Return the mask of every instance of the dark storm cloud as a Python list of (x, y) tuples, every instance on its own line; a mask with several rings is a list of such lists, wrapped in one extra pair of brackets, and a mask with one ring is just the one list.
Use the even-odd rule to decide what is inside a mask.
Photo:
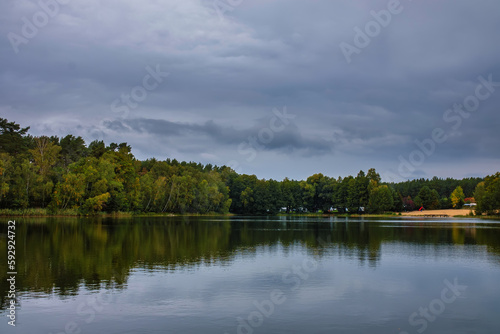
[[(397, 171), (400, 156), (406, 158), (439, 127), (447, 133), (447, 140), (438, 144), (422, 165), (415, 169), (414, 176), (428, 175), (445, 170), (444, 165), (463, 167), (457, 176), (476, 173), (494, 173), (498, 167), (500, 87), (455, 129), (456, 123), (444, 120), (445, 112), (475, 92), (479, 76), (492, 75), (493, 81), (500, 82), (500, 44), (496, 42), (500, 24), (500, 2), (493, 0), (474, 2), (462, 0), (424, 1), (400, 0), (400, 11), (364, 46), (347, 61), (340, 47), (342, 42), (355, 46), (356, 26), (365, 33), (367, 25), (375, 20), (372, 12), (387, 11), (393, 0), (329, 1), (245, 0), (221, 17), (214, 11), (214, 1), (133, 1), (73, 0), (57, 6), (56, 0), (40, 0), (58, 10), (29, 37), (24, 37), (25, 23), (42, 18), (44, 10), (38, 1), (25, 0), (0, 2), (0, 116), (32, 127), (31, 134), (80, 134), (87, 140), (128, 141), (137, 157), (182, 155), (182, 159), (221, 163), (232, 159), (243, 160), (237, 146), (267, 127), (273, 108), (286, 105), (296, 117), (293, 123), (260, 148), (261, 154), (247, 166), (248, 172), (261, 171), (266, 163), (270, 166), (261, 177), (283, 177), (293, 172), (282, 170), (291, 161), (302, 178), (326, 166), (322, 171), (335, 175), (353, 173), (365, 166)], [(170, 72), (169, 76), (124, 114), (112, 109), (112, 103), (124, 95), (131, 95), (135, 87), (142, 87), (148, 66)], [(26, 39), (13, 47), (12, 33)], [(311, 159), (321, 160), (322, 164), (311, 163)]]
[[(133, 119), (106, 121), (103, 124), (105, 128), (127, 134), (133, 132), (140, 134), (147, 134), (164, 138), (197, 138), (201, 141), (212, 143), (219, 145), (242, 147), (253, 147), (257, 150), (266, 150), (270, 151), (274, 150), (292, 153), (300, 151), (303, 156), (314, 156), (320, 154), (324, 154), (332, 151), (332, 144), (327, 141), (316, 138), (309, 138), (302, 136), (296, 125), (290, 123), (287, 127), (280, 125), (278, 130), (274, 131), (266, 124), (270, 124), (270, 119), (261, 120), (258, 125), (252, 127), (235, 130), (233, 127), (227, 127), (221, 126), (212, 121), (208, 121), (202, 124), (184, 123), (179, 123), (155, 119)], [(203, 151), (203, 146), (199, 148)]]

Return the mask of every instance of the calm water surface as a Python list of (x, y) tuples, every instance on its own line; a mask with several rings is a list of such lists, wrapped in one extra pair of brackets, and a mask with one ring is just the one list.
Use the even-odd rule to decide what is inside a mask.
[(7, 238), (7, 218), (0, 223), (0, 333), (142, 333), (218, 333), (223, 334), (248, 333), (498, 333), (500, 326), (500, 222), (472, 219), (446, 219), (438, 220), (396, 219), (294, 218), (204, 217), (200, 218), (153, 218), (102, 220), (56, 218), (44, 219), (16, 219), (17, 302), (15, 328), (8, 325)]

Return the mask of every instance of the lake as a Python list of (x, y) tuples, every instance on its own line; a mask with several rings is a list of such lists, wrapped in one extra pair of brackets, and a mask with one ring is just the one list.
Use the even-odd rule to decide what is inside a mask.
[(215, 333), (222, 334), (245, 333), (454, 333), (497, 333), (500, 326), (500, 221), (472, 219), (395, 219), (311, 217), (155, 217), (122, 219), (16, 218), (15, 240), (16, 286), (15, 327), (9, 326), (10, 286), (7, 263), (8, 219), (2, 217), (0, 245), (0, 292), (1, 298), (0, 333), (107, 333)]

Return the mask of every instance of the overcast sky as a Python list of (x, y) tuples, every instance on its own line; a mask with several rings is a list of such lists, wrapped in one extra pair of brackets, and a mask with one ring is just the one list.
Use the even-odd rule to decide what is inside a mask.
[(373, 167), (388, 181), (419, 177), (456, 177), (483, 176), (500, 171), (500, 2), (496, 0), (467, 1), (461, 0), (342, 1), (326, 0), (147, 0), (141, 1), (121, 0), (1, 0), (0, 8), (0, 117), (31, 127), (31, 135), (81, 135), (88, 143), (96, 139), (112, 142), (127, 142), (138, 159), (157, 157), (233, 166), (239, 172), (280, 180), (285, 177), (303, 179), (318, 172), (334, 177), (351, 175)]

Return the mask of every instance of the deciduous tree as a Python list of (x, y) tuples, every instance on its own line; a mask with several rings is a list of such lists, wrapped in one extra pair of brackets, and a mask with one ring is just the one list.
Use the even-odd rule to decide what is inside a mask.
[(462, 187), (459, 186), (451, 193), (450, 198), (453, 208), (458, 209), (456, 208), (460, 208), (463, 206), (465, 197)]

